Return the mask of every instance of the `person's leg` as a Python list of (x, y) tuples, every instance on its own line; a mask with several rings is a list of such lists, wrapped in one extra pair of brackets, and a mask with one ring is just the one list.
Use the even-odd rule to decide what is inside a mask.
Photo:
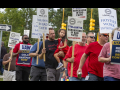
[(46, 69), (41, 69), (41, 76), (40, 81), (47, 81), (47, 78)]
[(89, 76), (88, 81), (98, 81), (98, 77), (95, 75), (90, 73), (88, 74)]
[(39, 69), (36, 67), (32, 66), (31, 68), (30, 75), (30, 81), (39, 81), (39, 79), (41, 75), (40, 76), (41, 72), (40, 74), (40, 69)]
[(16, 66), (16, 81), (22, 81), (22, 70), (21, 66)]
[(2, 62), (3, 60), (2, 58), (0, 61), (0, 69), (2, 75), (4, 71)]
[(15, 78), (16, 71), (13, 71), (12, 74), (12, 81), (16, 81)]
[(60, 73), (60, 69), (58, 70), (54, 70), (56, 71), (55, 80), (55, 81), (59, 81)]
[(55, 81), (55, 69), (48, 68), (46, 69), (47, 77), (47, 81)]
[(3, 81), (11, 81), (11, 75), (9, 71), (5, 70), (4, 69), (3, 76)]
[(30, 68), (31, 67), (23, 67), (23, 74), (22, 72), (23, 81), (29, 81)]
[(58, 63), (60, 63), (60, 60), (58, 54), (60, 53), (56, 53), (55, 55), (54, 53), (54, 56)]

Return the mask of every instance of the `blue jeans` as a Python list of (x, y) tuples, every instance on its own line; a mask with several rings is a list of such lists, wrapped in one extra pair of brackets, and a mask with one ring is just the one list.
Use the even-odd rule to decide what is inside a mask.
[(69, 77), (69, 81), (85, 81), (85, 78), (81, 78), (81, 79), (74, 77)]
[(3, 64), (2, 63), (3, 59), (0, 59), (0, 70), (3, 75), (4, 68), (3, 70)]
[(89, 73), (89, 75), (88, 73), (89, 77), (88, 81), (103, 81), (103, 78), (101, 77), (99, 77), (93, 74)]
[(114, 78), (113, 77), (105, 76), (104, 79), (104, 81), (120, 81), (120, 79)]

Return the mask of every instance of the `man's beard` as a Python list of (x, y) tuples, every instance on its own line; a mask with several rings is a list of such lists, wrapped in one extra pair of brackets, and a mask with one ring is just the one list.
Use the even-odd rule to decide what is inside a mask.
[(29, 43), (23, 40), (24, 45), (25, 44), (27, 44)]

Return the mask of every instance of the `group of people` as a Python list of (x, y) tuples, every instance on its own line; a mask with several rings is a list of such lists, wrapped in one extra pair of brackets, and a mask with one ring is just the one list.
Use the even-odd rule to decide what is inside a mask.
[[(20, 49), (20, 44), (32, 45), (29, 42), (29, 38), (27, 35), (23, 35), (22, 38), (23, 41), (15, 45), (13, 52), (12, 58), (10, 58), (11, 50), (11, 48), (9, 49), (10, 51), (9, 53), (4, 55), (3, 59), (2, 64), (5, 65), (5, 69), (3, 73), (3, 81), (59, 81), (61, 77), (65, 78), (69, 75), (69, 81), (120, 81), (120, 65), (110, 63), (111, 60), (110, 55), (110, 44), (108, 41), (109, 37), (109, 33), (99, 33), (99, 40), (95, 42), (95, 35), (93, 32), (89, 32), (86, 36), (85, 32), (82, 33), (82, 41), (80, 42), (75, 42), (74, 51), (74, 57), (72, 57), (72, 46), (69, 47), (67, 44), (66, 33), (66, 31), (62, 29), (58, 30), (59, 38), (55, 40), (55, 32), (53, 28), (49, 28), (49, 33), (48, 37), (45, 41), (45, 48), (43, 48), (43, 43), (41, 40), (39, 43), (39, 51), (37, 48), (38, 42), (35, 43), (32, 47), (29, 53), (29, 55), (31, 58), (30, 64), (19, 64), (18, 61), (19, 54), (23, 52)], [(115, 30), (119, 30), (120, 32), (120, 28), (115, 28), (112, 32), (112, 38), (113, 38)], [(73, 74), (71, 78), (71, 75), (71, 63), (73, 63)], [(82, 73), (81, 78), (78, 78), (78, 73), (80, 72)], [(11, 63), (10, 69), (8, 72), (8, 67), (10, 61)], [(37, 56), (38, 58), (38, 64), (36, 64)], [(43, 56), (45, 53), (45, 62)]]

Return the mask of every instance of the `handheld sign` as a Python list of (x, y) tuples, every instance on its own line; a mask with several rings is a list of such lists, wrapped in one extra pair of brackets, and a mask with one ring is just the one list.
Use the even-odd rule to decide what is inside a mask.
[[(68, 20), (67, 31), (67, 36), (68, 40), (74, 41), (73, 42), (72, 53), (72, 57), (74, 57), (74, 51), (75, 41), (81, 42), (82, 40), (83, 24), (83, 20), (80, 19), (82, 18), (68, 16)], [(71, 63), (71, 78), (73, 75), (73, 63)]]
[[(18, 43), (19, 43), (20, 35), (20, 33), (12, 32), (10, 32), (9, 40), (8, 43), (8, 47), (11, 47), (12, 48), (11, 57), (10, 57), (12, 60), (12, 55), (14, 46)], [(11, 63), (12, 62), (9, 62), (8, 71), (9, 71)]]
[(8, 47), (10, 47), (14, 48), (14, 47), (18, 42), (19, 44), (20, 34), (21, 33), (11, 32), (10, 32), (9, 40), (8, 43)]
[(31, 57), (30, 58), (29, 53), (32, 47), (32, 45), (20, 44), (20, 50), (22, 50), (22, 53), (19, 54), (18, 61), (17, 63), (19, 64), (23, 64), (30, 65)]
[(37, 15), (33, 15), (32, 24), (32, 29), (31, 38), (37, 38), (37, 40), (39, 35), (41, 38), (42, 34), (42, 33), (38, 31), (38, 26)]
[(67, 31), (67, 36), (68, 40), (74, 41), (78, 41), (81, 42), (82, 38), (83, 26), (83, 22), (80, 18), (74, 17), (72, 17), (68, 16), (68, 20)]
[(72, 8), (72, 16), (75, 17), (81, 18), (81, 20), (86, 20), (87, 18), (87, 8)]
[(109, 8), (98, 8), (99, 18), (100, 34), (101, 33), (111, 33), (113, 29), (117, 27), (117, 17), (116, 10)]
[[(37, 8), (37, 15), (38, 27), (38, 31), (42, 33), (40, 34), (43, 34), (43, 48), (45, 48), (45, 34), (49, 34), (48, 23), (48, 8)], [(45, 60), (45, 54), (43, 54), (44, 62)]]
[(111, 61), (111, 64), (120, 64), (120, 31), (115, 31), (114, 34), (112, 46)]

